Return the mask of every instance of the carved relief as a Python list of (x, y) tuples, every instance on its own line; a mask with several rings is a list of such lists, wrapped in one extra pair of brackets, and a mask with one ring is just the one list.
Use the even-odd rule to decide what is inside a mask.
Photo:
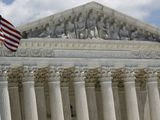
[(68, 15), (60, 15), (55, 19), (54, 19), (52, 24), (50, 24), (51, 20), (45, 25), (38, 26), (33, 29), (28, 30), (26, 31), (22, 31), (22, 34), (23, 38), (42, 37), (62, 38), (61, 37), (70, 39), (75, 38), (82, 39), (86, 39), (90, 38), (90, 39), (99, 37), (103, 39), (122, 40), (137, 40), (144, 41), (142, 40), (151, 41), (160, 41), (160, 36), (156, 33), (151, 31), (147, 31), (145, 28), (133, 25), (133, 23), (130, 23), (126, 20), (118, 19), (120, 18), (110, 15), (109, 17), (105, 17), (109, 15), (103, 11), (99, 10), (91, 9), (86, 9), (80, 13), (76, 13), (73, 8), (71, 13), (66, 14)]
[(55, 34), (56, 38), (60, 38), (65, 37), (65, 29), (64, 20), (59, 19), (56, 25), (55, 26)]
[(76, 18), (72, 18), (70, 15), (65, 24), (65, 32), (68, 39), (75, 38), (76, 38), (75, 30), (75, 26), (74, 19)]
[[(105, 24), (106, 21), (104, 21), (108, 18), (105, 19), (103, 14), (99, 16), (97, 23), (98, 37), (104, 39), (108, 39), (109, 36), (108, 35), (109, 31), (108, 33), (109, 28), (108, 23)], [(106, 26), (106, 24), (107, 24), (107, 25)]]
[(86, 37), (86, 22), (85, 17), (82, 16), (82, 12), (81, 14), (80, 12), (75, 23), (76, 27), (76, 32), (77, 38), (81, 39), (85, 39)]
[(93, 11), (93, 9), (92, 9), (90, 10), (89, 11), (87, 17), (86, 23), (87, 33), (87, 38), (92, 38), (90, 39), (95, 38), (97, 37), (97, 24), (96, 26), (97, 20), (97, 16)]

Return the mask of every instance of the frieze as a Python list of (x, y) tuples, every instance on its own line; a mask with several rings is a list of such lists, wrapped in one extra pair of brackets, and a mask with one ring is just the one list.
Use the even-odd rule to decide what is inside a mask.
[[(56, 57), (55, 54), (56, 54), (55, 51), (58, 50), (84, 50), (97, 51), (101, 50), (106, 51), (127, 51), (130, 53), (128, 54), (127, 54), (123, 57), (131, 58), (158, 59), (160, 58), (160, 44), (152, 42), (148, 42), (128, 41), (103, 41), (98, 41), (98, 39), (92, 40), (73, 40), (68, 40), (66, 41), (62, 39), (46, 39), (44, 40), (40, 38), (38, 39), (34, 39), (22, 40), (21, 44), (17, 52), (11, 52), (9, 51), (5, 48), (1, 46), (0, 47), (0, 56), (5, 57)], [(123, 56), (120, 54), (108, 54), (108, 57), (118, 58)]]

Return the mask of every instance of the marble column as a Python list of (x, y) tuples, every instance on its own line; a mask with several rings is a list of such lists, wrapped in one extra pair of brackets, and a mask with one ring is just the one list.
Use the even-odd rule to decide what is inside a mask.
[(46, 78), (45, 80), (42, 78), (38, 78), (38, 80), (36, 80), (35, 85), (35, 91), (36, 95), (37, 105), (38, 116), (39, 120), (47, 120), (47, 119), (46, 104), (44, 90), (44, 81), (46, 80), (47, 82)]
[(19, 87), (18, 89), (19, 85), (19, 80), (22, 78), (11, 78), (9, 81), (9, 88), (10, 100), (11, 112), (12, 116), (12, 120), (22, 120), (21, 113), (20, 99), (19, 94)]
[(118, 81), (117, 80), (113, 82), (112, 81), (112, 85), (113, 89), (112, 87), (113, 91), (113, 95), (115, 108), (116, 118), (116, 120), (121, 120), (122, 119), (121, 112), (120, 99), (119, 100), (120, 95), (119, 97), (119, 92)]
[(52, 71), (51, 75), (50, 76), (48, 84), (49, 84), (49, 91), (50, 99), (51, 115), (51, 120), (64, 120), (63, 106), (62, 99), (60, 84), (60, 75), (58, 71), (56, 72)]
[(89, 120), (88, 106), (86, 93), (85, 84), (84, 77), (85, 79), (84, 74), (84, 72), (80, 71), (79, 68), (76, 68), (76, 70), (74, 82), (75, 99), (76, 109), (77, 120)]
[(97, 103), (96, 99), (95, 84), (96, 80), (93, 78), (86, 80), (86, 90), (88, 105), (89, 115), (89, 119), (92, 120), (98, 120), (98, 116)]
[(112, 84), (112, 79), (110, 70), (109, 72), (105, 70), (106, 71), (102, 71), (102, 76), (100, 80), (101, 90), (102, 94), (103, 110), (104, 120), (116, 120), (115, 108), (114, 103), (113, 95)]
[(125, 76), (124, 80), (125, 96), (126, 98), (127, 114), (128, 120), (140, 120), (139, 115), (138, 105), (137, 101), (137, 97), (135, 83), (135, 73), (131, 71), (129, 71), (126, 73), (126, 78)]
[(34, 71), (31, 71), (27, 68), (25, 68), (24, 73), (23, 85), (23, 93), (24, 91), (23, 95), (25, 96), (23, 96), (24, 100), (23, 98), (24, 102), (24, 108), (25, 120), (38, 120), (37, 105), (36, 101), (35, 88), (34, 75)]
[(2, 69), (0, 69), (0, 114), (1, 120), (11, 120), (11, 115), (10, 102), (8, 88), (7, 73), (6, 75), (7, 72), (6, 71), (4, 72), (3, 73)]
[(67, 120), (71, 120), (72, 119), (71, 116), (70, 99), (69, 94), (69, 79), (65, 78), (67, 79), (63, 78), (63, 80), (61, 82), (62, 98), (63, 104), (64, 115), (64, 119)]
[(149, 77), (147, 83), (148, 94), (149, 104), (150, 112), (151, 120), (160, 120), (160, 100), (158, 86), (158, 80), (157, 73), (151, 72), (150, 74), (149, 72)]

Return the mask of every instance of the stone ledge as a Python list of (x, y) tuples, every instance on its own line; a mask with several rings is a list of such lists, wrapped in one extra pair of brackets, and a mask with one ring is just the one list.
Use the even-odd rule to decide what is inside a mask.
[[(22, 39), (20, 44), (19, 49), (28, 49), (26, 48), (35, 49), (47, 49), (64, 50), (105, 50), (103, 51), (110, 50), (114, 50), (123, 51), (127, 50), (138, 51), (160, 51), (160, 43), (156, 42), (140, 41), (134, 41), (116, 40), (111, 40), (93, 39), (84, 39), (86, 40), (78, 39), (63, 39), (45, 38), (33, 38), (31, 39)], [(2, 43), (0, 46), (1, 50), (3, 48)]]

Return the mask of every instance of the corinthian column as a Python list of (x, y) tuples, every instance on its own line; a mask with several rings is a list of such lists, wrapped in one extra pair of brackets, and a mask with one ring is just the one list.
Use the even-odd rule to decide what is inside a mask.
[(88, 78), (86, 81), (86, 90), (88, 103), (89, 115), (89, 119), (92, 120), (98, 120), (98, 116), (97, 105), (96, 99), (95, 86), (95, 79), (97, 78)]
[(19, 88), (18, 88), (22, 80), (23, 76), (23, 68), (22, 66), (20, 67), (10, 68), (8, 74), (9, 89), (10, 99), (11, 112), (12, 116), (12, 120), (22, 120), (21, 113), (20, 101), (19, 92)]
[(37, 106), (38, 116), (39, 120), (47, 120), (46, 104), (44, 90), (44, 84), (46, 80), (47, 82), (48, 78), (48, 74), (47, 67), (41, 67), (37, 69), (35, 73), (35, 90), (36, 94)]
[(6, 72), (7, 74), (6, 70), (4, 73), (1, 68), (0, 71), (0, 114), (1, 120), (11, 120), (11, 115), (10, 102), (8, 90), (8, 84), (7, 77)]
[(150, 75), (149, 76), (147, 84), (148, 92), (149, 102), (150, 112), (151, 120), (160, 120), (160, 100), (158, 88), (158, 80), (157, 73), (152, 72), (148, 74)]
[(51, 75), (50, 76), (48, 84), (49, 84), (49, 88), (50, 102), (51, 102), (50, 104), (51, 106), (50, 105), (51, 109), (51, 120), (64, 120), (63, 106), (61, 93), (60, 82), (60, 75), (58, 71), (56, 72), (52, 71)]
[(38, 120), (37, 106), (36, 99), (34, 84), (34, 72), (32, 71), (30, 71), (26, 68), (24, 72), (24, 77), (22, 85), (23, 83), (23, 90), (24, 94), (23, 92), (24, 96), (23, 96), (24, 98), (24, 108), (25, 120)]
[(125, 78), (124, 77), (125, 81), (124, 79), (125, 94), (126, 98), (127, 110), (127, 114), (128, 120), (139, 120), (139, 112), (138, 108), (137, 97), (135, 85), (135, 78), (134, 74), (135, 76), (134, 72), (128, 71), (128, 72)]
[(89, 116), (88, 109), (87, 99), (85, 87), (84, 74), (84, 72), (83, 72), (78, 69), (77, 68), (75, 75), (74, 85), (75, 95), (76, 111), (77, 116), (77, 120), (89, 120)]
[(102, 72), (102, 78), (101, 76), (100, 82), (102, 94), (103, 110), (104, 120), (116, 120), (115, 108), (114, 103), (113, 95), (112, 84), (112, 79), (110, 70), (109, 72), (105, 70), (103, 71)]

